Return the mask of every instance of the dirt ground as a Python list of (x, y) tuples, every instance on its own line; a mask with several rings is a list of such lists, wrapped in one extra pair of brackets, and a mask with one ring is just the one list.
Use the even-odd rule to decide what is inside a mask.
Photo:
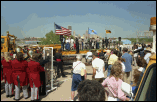
[[(56, 80), (61, 81), (63, 81), (63, 83), (56, 89), (50, 92), (48, 92), (48, 94), (44, 96), (41, 96), (39, 97), (41, 101), (70, 101), (71, 99), (71, 86), (72, 82), (71, 73), (70, 66), (64, 66), (64, 72), (67, 77), (63, 78), (61, 77)], [(4, 86), (4, 81), (1, 81), (1, 101), (14, 101), (13, 98), (15, 97), (10, 98), (6, 98), (6, 96)], [(92, 75), (93, 71), (91, 66), (86, 66), (87, 72), (87, 79), (88, 79), (92, 80)], [(29, 97), (28, 99), (24, 99), (23, 97), (23, 93), (21, 90), (20, 97), (20, 101), (29, 101), (31, 100), (30, 93), (29, 91)], [(75, 92), (75, 95), (76, 97), (73, 99), (77, 101), (78, 100), (76, 95), (77, 95), (77, 92)], [(107, 71), (105, 71), (104, 76), (105, 74), (105, 79), (107, 76)], [(133, 69), (136, 69), (137, 67), (132, 66)], [(81, 60), (84, 62), (85, 62), (85, 59)], [(130, 79), (131, 81), (131, 76)], [(107, 98), (106, 99), (107, 101)]]

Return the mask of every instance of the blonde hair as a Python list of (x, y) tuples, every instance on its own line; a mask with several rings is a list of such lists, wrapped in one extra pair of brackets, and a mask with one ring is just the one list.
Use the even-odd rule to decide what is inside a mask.
[(4, 53), (4, 57), (6, 61), (6, 62), (10, 62), (8, 61), (11, 60), (10, 52), (6, 52)]
[(120, 62), (118, 61), (117, 61), (112, 65), (111, 70), (110, 78), (111, 76), (115, 77), (116, 81), (117, 80), (123, 76), (121, 76), (122, 74), (122, 66)]

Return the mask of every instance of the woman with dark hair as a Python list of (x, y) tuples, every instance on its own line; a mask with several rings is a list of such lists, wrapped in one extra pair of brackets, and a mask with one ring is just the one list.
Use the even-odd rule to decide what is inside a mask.
[(28, 62), (24, 60), (22, 52), (18, 52), (17, 55), (17, 59), (13, 60), (12, 63), (12, 70), (13, 74), (12, 75), (15, 87), (15, 96), (14, 100), (19, 100), (20, 96), (20, 86), (22, 86), (24, 98), (27, 99), (28, 97), (28, 90), (27, 92), (28, 79), (27, 72), (28, 68), (27, 70), (28, 66)]
[(78, 94), (78, 97), (79, 101), (105, 101), (105, 90), (103, 86), (99, 82), (95, 80), (91, 80), (87, 79), (88, 80), (81, 81), (78, 86), (77, 90)]
[(139, 57), (137, 60), (138, 71), (142, 72), (140, 74), (139, 80), (137, 84), (138, 86), (140, 82), (144, 73), (145, 69), (147, 65), (147, 63), (143, 57)]
[(41, 85), (40, 77), (40, 73), (42, 68), (39, 62), (38, 61), (38, 54), (36, 53), (35, 52), (32, 56), (32, 60), (29, 62), (28, 63), (29, 78), (29, 81), (31, 89), (31, 101), (38, 100), (39, 100), (39, 88)]
[(12, 68), (11, 63), (12, 61), (11, 60), (10, 53), (9, 52), (5, 52), (4, 55), (4, 59), (1, 60), (1, 63), (3, 67), (3, 74), (5, 82), (5, 87), (6, 95), (7, 99), (8, 97), (12, 97), (13, 96), (12, 93), (13, 77), (12, 79)]

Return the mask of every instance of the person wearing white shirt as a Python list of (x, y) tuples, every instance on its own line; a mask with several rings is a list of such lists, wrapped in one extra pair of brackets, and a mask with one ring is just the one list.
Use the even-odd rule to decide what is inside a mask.
[[(138, 55), (138, 53), (134, 53), (133, 58), (134, 56), (134, 66), (137, 66), (136, 60)], [(135, 50), (134, 51), (138, 50), (138, 46), (136, 44), (135, 46)]]
[(149, 47), (148, 46), (145, 50), (145, 54), (144, 59), (145, 59), (147, 63), (147, 65), (150, 59), (149, 57), (151, 56), (151, 48)]
[(92, 57), (93, 56), (92, 66), (93, 70), (93, 73), (92, 78), (96, 80), (101, 83), (103, 82), (104, 74), (105, 70), (104, 65), (105, 65), (103, 60), (98, 58), (98, 54), (96, 53), (97, 52), (93, 53)]
[(67, 36), (66, 43), (65, 47), (67, 49), (65, 50), (70, 50), (70, 40)]
[(92, 61), (92, 52), (89, 50), (86, 55), (86, 63), (87, 61), (88, 60)]
[(138, 49), (141, 49), (142, 47), (141, 43), (140, 45), (139, 43)]
[(73, 50), (74, 48), (74, 39), (71, 39), (70, 42), (70, 46)]
[(84, 72), (84, 79), (86, 79), (86, 75), (87, 75), (85, 64), (81, 62), (82, 58), (82, 56), (80, 55), (78, 55), (76, 56), (77, 60), (76, 62), (73, 62), (73, 68), (72, 66), (73, 70), (72, 84), (71, 89), (71, 100), (73, 101), (75, 93), (75, 91), (76, 91), (78, 86), (81, 81), (83, 81), (82, 76), (81, 78), (82, 69)]

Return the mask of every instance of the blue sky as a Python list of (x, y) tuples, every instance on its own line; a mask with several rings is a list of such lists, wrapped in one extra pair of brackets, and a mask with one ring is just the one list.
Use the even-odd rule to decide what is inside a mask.
[(75, 31), (77, 35), (78, 34), (82, 35), (85, 34), (86, 30), (88, 30), (88, 27), (97, 31), (98, 35), (102, 37), (105, 37), (105, 29), (107, 30), (111, 30), (112, 33), (107, 35), (107, 37), (123, 37), (121, 38), (127, 37), (131, 38), (132, 37), (136, 38), (136, 31), (140, 31), (149, 30), (150, 24), (150, 18), (152, 17), (156, 17), (156, 1), (100, 1), (1, 1), (1, 35), (6, 35), (6, 31), (10, 31), (10, 34), (13, 34), (19, 38), (28, 37), (45, 37), (45, 34), (51, 31), (52, 29), (54, 32), (54, 22), (59, 25), (67, 28), (69, 24), (70, 25), (72, 26), (72, 31)]

